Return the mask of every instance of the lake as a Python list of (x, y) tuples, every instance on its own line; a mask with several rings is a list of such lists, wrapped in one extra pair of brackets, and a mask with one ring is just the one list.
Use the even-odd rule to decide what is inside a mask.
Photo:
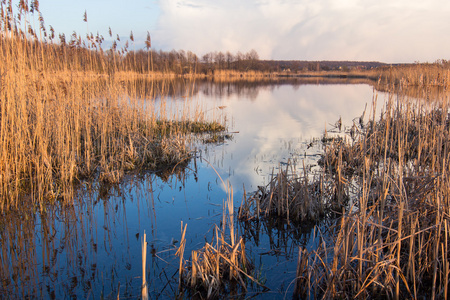
[[(387, 94), (376, 91), (367, 83), (335, 79), (331, 81), (284, 80), (273, 82), (245, 82), (215, 83), (208, 81), (199, 81), (182, 85), (167, 96), (157, 97), (153, 100), (176, 115), (200, 108), (205, 117), (218, 119), (227, 124), (228, 136), (222, 141), (206, 144), (207, 135), (191, 141), (193, 157), (186, 168), (173, 174), (140, 173), (126, 176), (121, 184), (114, 186), (104, 186), (99, 183), (81, 183), (75, 205), (61, 209), (52, 209), (31, 219), (8, 214), (0, 231), (2, 268), (0, 292), (11, 297), (64, 298), (139, 298), (141, 294), (141, 238), (146, 232), (148, 245), (147, 264), (147, 278), (150, 299), (175, 298), (178, 286), (178, 259), (175, 254), (181, 235), (181, 222), (187, 225), (185, 257), (189, 257), (192, 250), (200, 249), (211, 238), (214, 225), (221, 222), (224, 203), (227, 198), (226, 188), (222, 182), (229, 182), (233, 188), (234, 209), (239, 208), (245, 191), (250, 193), (267, 184), (271, 175), (290, 160), (296, 164), (314, 167), (322, 152), (321, 143), (310, 143), (321, 138), (326, 130), (328, 134), (344, 134), (364, 112), (367, 121), (372, 110), (372, 103), (376, 100), (378, 110), (386, 100)], [(262, 298), (291, 298), (297, 263), (298, 246), (313, 249), (317, 242), (313, 234), (327, 224), (309, 224), (293, 229), (275, 228), (262, 223), (259, 227), (250, 229), (238, 223), (239, 234), (245, 237), (247, 257), (253, 261), (255, 269), (270, 291), (263, 292), (256, 286), (250, 287), (247, 296), (257, 295)], [(340, 132), (336, 125), (340, 118), (343, 125)]]

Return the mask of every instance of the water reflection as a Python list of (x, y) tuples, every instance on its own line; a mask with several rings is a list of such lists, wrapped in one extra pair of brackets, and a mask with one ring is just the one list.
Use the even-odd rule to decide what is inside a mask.
[[(269, 77), (265, 78), (255, 78), (255, 80), (248, 79), (244, 80), (237, 78), (193, 79), (168, 79), (153, 80), (143, 79), (121, 80), (120, 84), (124, 86), (138, 98), (144, 99), (153, 98), (161, 99), (170, 98), (183, 98), (187, 96), (195, 96), (201, 93), (213, 97), (227, 97), (233, 95), (241, 96), (249, 99), (256, 100), (258, 96), (258, 92), (262, 90), (272, 90), (284, 85), (291, 86), (297, 89), (301, 86), (306, 85), (338, 85), (361, 84), (375, 86), (375, 82), (369, 79), (343, 78), (305, 77), (280, 77), (272, 78)], [(386, 91), (385, 87), (382, 91)]]
[[(205, 115), (217, 116), (227, 120), (232, 139), (224, 140), (222, 144), (197, 144), (197, 151), (191, 162), (174, 173), (129, 175), (120, 185), (111, 186), (87, 182), (79, 188), (79, 195), (70, 206), (45, 208), (41, 214), (36, 214), (32, 209), (4, 214), (0, 220), (1, 265), (0, 270), (0, 294), (16, 298), (36, 297), (43, 298), (138, 298), (141, 290), (141, 236), (146, 230), (148, 243), (147, 278), (151, 298), (174, 298), (177, 292), (177, 263), (174, 254), (180, 235), (180, 221), (188, 223), (186, 253), (201, 247), (211, 236), (209, 230), (221, 221), (224, 201), (227, 197), (216, 171), (224, 181), (229, 180), (234, 188), (235, 207), (239, 206), (244, 192), (243, 184), (247, 191), (255, 190), (257, 186), (265, 184), (273, 169), (290, 158), (302, 163), (313, 164), (322, 150), (320, 144), (310, 145), (311, 139), (322, 136), (324, 128), (333, 129), (333, 124), (341, 117), (344, 125), (349, 126), (374, 99), (373, 87), (366, 84), (347, 85), (345, 80), (334, 80), (329, 84), (312, 85), (307, 81), (285, 79), (274, 82), (226, 82), (214, 83), (209, 81), (172, 83), (135, 82), (136, 96), (143, 101), (154, 91), (167, 93), (152, 101), (169, 102), (166, 106), (178, 111), (178, 104), (194, 109), (200, 104)], [(246, 238), (248, 251), (261, 272), (272, 274), (268, 286), (275, 291), (287, 286), (295, 275), (295, 256), (298, 246), (314, 248), (314, 226), (288, 229), (285, 224), (262, 223), (240, 224), (240, 233)], [(269, 297), (285, 296), (281, 293)]]
[(335, 130), (334, 124), (340, 117), (344, 126), (351, 126), (355, 117), (360, 116), (367, 104), (370, 108), (374, 95), (373, 90), (369, 85), (303, 85), (299, 86), (287, 85), (272, 86), (258, 90), (258, 97), (256, 101), (252, 98), (233, 94), (229, 96), (212, 96), (200, 93), (198, 97), (213, 106), (222, 107), (225, 114), (233, 119), (229, 121), (230, 131), (237, 132), (233, 136), (233, 140), (228, 142), (217, 148), (204, 150), (205, 158), (214, 162), (221, 171), (222, 178), (229, 178), (233, 186), (240, 186), (244, 185), (251, 190), (255, 190), (257, 186), (263, 184), (265, 179), (279, 163), (293, 158), (301, 160), (305, 159), (307, 164), (314, 163), (321, 151), (320, 146), (310, 147), (310, 142), (313, 138), (322, 137), (324, 129)]

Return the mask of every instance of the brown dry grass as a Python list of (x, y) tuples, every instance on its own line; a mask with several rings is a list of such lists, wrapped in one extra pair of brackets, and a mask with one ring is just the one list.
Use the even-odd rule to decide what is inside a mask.
[(395, 84), (405, 87), (417, 86), (422, 87), (436, 86), (447, 87), (450, 85), (450, 66), (449, 62), (442, 60), (431, 63), (419, 63), (404, 65), (400, 65), (389, 67), (383, 67), (377, 70), (377, 72), (382, 83), (390, 85)]
[(109, 183), (117, 183), (127, 171), (137, 169), (158, 169), (162, 166), (173, 166), (189, 159), (190, 155), (184, 136), (191, 131), (211, 130), (211, 126), (200, 126), (206, 123), (223, 130), (216, 122), (208, 123), (200, 110), (186, 111), (180, 116), (167, 111), (164, 100), (158, 107), (152, 100), (156, 94), (164, 96), (170, 89), (170, 82), (148, 85), (137, 84), (125, 71), (127, 67), (120, 64), (114, 53), (107, 54), (101, 50), (100, 43), (90, 39), (87, 47), (79, 38), (72, 43), (57, 43), (39, 38), (46, 31), (35, 32), (30, 28), (27, 33), (10, 24), (19, 16), (24, 20), (30, 17), (26, 9), (14, 17), (7, 6), (2, 3), (0, 8), (8, 14), (2, 14), (0, 45), (0, 149), (0, 211), (30, 205), (39, 208), (45, 203), (59, 201), (70, 203), (75, 182), (96, 179)]
[[(288, 175), (289, 167), (272, 176), (270, 183), (245, 200), (240, 209), (240, 217), (246, 221), (262, 217), (298, 221), (317, 220), (325, 208), (341, 212), (341, 217), (319, 237), (321, 241), (318, 248), (310, 251), (300, 248), (294, 296), (304, 298), (340, 299), (345, 298), (419, 298), (427, 295), (430, 299), (446, 298), (448, 292), (450, 248), (448, 242), (449, 238), (450, 202), (450, 168), (448, 163), (450, 158), (450, 115), (447, 101), (425, 102), (402, 98), (395, 101), (391, 98), (378, 121), (373, 115), (367, 123), (354, 124), (347, 138), (324, 139), (324, 154), (321, 162), (323, 175), (314, 177), (304, 171), (302, 175)], [(328, 202), (321, 195), (330, 195)], [(332, 203), (328, 207), (323, 204)]]
[(228, 198), (223, 212), (222, 229), (215, 225), (213, 238), (211, 242), (206, 242), (203, 248), (192, 251), (190, 260), (183, 262), (185, 243), (186, 226), (182, 232), (182, 238), (177, 253), (180, 258), (179, 277), (179, 288), (181, 292), (183, 286), (187, 287), (190, 294), (199, 296), (202, 298), (213, 299), (223, 295), (231, 295), (239, 293), (246, 293), (248, 282), (252, 282), (263, 288), (266, 287), (250, 275), (253, 267), (251, 263), (246, 256), (245, 243), (242, 237), (238, 236), (235, 231), (233, 197), (233, 189), (228, 184)]
[(305, 167), (301, 176), (299, 176), (290, 161), (284, 170), (282, 167), (277, 174), (272, 174), (270, 182), (267, 186), (259, 186), (257, 191), (244, 198), (239, 210), (238, 219), (245, 222), (260, 218), (266, 219), (275, 217), (279, 219), (284, 219), (288, 224), (293, 221), (296, 225), (302, 222), (315, 222), (323, 218), (328, 211), (336, 206), (337, 203), (336, 194), (331, 192), (336, 183), (330, 180), (326, 181), (324, 177), (320, 174), (314, 174), (313, 179)]
[(330, 232), (331, 240), (324, 238), (319, 248), (307, 254), (302, 251), (297, 278), (308, 283), (308, 288), (295, 291), (300, 295), (312, 295), (327, 298), (345, 298), (352, 297), (375, 298), (381, 295), (388, 298), (416, 298), (428, 295), (431, 299), (447, 297), (447, 286), (449, 278), (448, 258), (450, 254), (448, 239), (450, 169), (448, 163), (450, 156), (449, 145), (450, 124), (447, 102), (427, 103), (400, 101), (390, 102), (378, 122), (371, 121), (361, 130), (361, 134), (352, 142), (334, 141), (325, 149), (324, 164), (329, 175), (339, 172), (345, 178), (344, 182), (348, 185), (352, 183), (358, 188), (351, 200), (352, 204)]

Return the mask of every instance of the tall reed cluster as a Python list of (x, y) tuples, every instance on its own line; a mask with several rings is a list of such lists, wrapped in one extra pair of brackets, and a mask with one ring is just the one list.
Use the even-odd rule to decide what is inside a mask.
[(371, 121), (362, 128), (359, 135), (351, 142), (335, 141), (326, 147), (324, 158), (326, 171), (330, 174), (340, 172), (346, 185), (354, 185), (348, 208), (330, 231), (330, 238), (322, 236), (319, 248), (310, 252), (300, 248), (295, 295), (303, 297), (342, 298), (375, 298), (379, 296), (397, 299), (426, 297), (431, 299), (448, 298), (449, 264), (450, 168), (448, 163), (450, 158), (450, 121), (447, 99), (437, 103), (424, 103), (404, 101), (391, 101), (378, 121)]
[[(0, 211), (30, 205), (40, 208), (46, 203), (71, 201), (74, 183), (84, 179), (98, 179), (107, 183), (117, 183), (128, 170), (146, 168), (157, 169), (163, 166), (174, 166), (188, 159), (189, 153), (183, 135), (188, 131), (210, 130), (211, 126), (201, 127), (197, 122), (205, 122), (202, 111), (186, 112), (181, 115), (176, 115), (166, 109), (164, 100), (159, 107), (151, 101), (160, 90), (145, 88), (135, 82), (120, 80), (114, 76), (114, 72), (120, 71), (118, 64), (110, 64), (114, 59), (114, 52), (107, 56), (101, 49), (101, 38), (88, 37), (88, 44), (78, 36), (69, 43), (65, 43), (63, 34), (59, 44), (53, 43), (54, 31), (47, 33), (39, 9), (38, 1), (32, 1), (30, 7), (27, 1), (20, 1), (18, 14), (14, 15), (11, 1), (1, 1), (0, 70), (0, 193)], [(35, 13), (39, 13), (40, 31), (36, 32), (29, 24)], [(216, 128), (222, 128), (213, 122)]]

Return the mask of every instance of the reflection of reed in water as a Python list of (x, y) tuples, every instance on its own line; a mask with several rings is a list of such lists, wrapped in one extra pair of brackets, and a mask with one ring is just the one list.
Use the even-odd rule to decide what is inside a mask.
[[(98, 182), (82, 187), (74, 201), (74, 205), (55, 207), (46, 206), (42, 213), (36, 214), (33, 209), (24, 207), (20, 212), (14, 211), (3, 213), (0, 223), (0, 294), (18, 299), (39, 297), (56, 299), (66, 297), (95, 298), (120, 296), (136, 298), (141, 295), (142, 278), (141, 259), (137, 254), (141, 252), (137, 227), (130, 228), (128, 225), (150, 227), (153, 241), (157, 240), (156, 225), (156, 213), (153, 195), (154, 185), (157, 175), (148, 173), (129, 178), (119, 185), (109, 185), (105, 194), (100, 194), (98, 186), (106, 184)], [(167, 266), (165, 261), (171, 261), (173, 253), (165, 252), (166, 245), (161, 245), (151, 242), (150, 247), (152, 266), (147, 272), (149, 292), (157, 295), (171, 275), (163, 275)], [(181, 181), (189, 175), (181, 168), (175, 170), (177, 174), (166, 180)], [(138, 211), (138, 216), (145, 215), (145, 220), (137, 219), (126, 210), (133, 210), (133, 205)]]
[(378, 91), (396, 93), (410, 99), (416, 99), (434, 101), (439, 101), (439, 99), (442, 99), (448, 95), (448, 89), (444, 87), (440, 86), (427, 86), (425, 89), (423, 86), (413, 85), (398, 85), (386, 84), (380, 83), (375, 86)]
[(28, 211), (24, 208), (20, 213), (9, 213), (2, 216), (2, 224), (0, 232), (2, 252), (0, 274), (2, 282), (0, 290), (1, 294), (8, 295), (12, 298), (41, 297), (55, 298), (59, 295), (75, 295), (80, 294), (80, 289), (84, 291), (84, 296), (92, 288), (92, 284), (98, 275), (95, 255), (97, 251), (96, 236), (92, 226), (92, 217), (88, 214), (80, 214), (74, 206), (69, 206), (60, 211), (53, 209), (46, 209), (44, 213), (36, 215), (32, 210)]
[[(36, 238), (35, 233), (38, 218), (34, 216), (22, 219), (19, 213), (15, 212), (7, 215), (2, 215), (0, 222), (0, 238), (1, 252), (0, 257), (1, 261), (0, 274), (1, 281), (0, 290), (0, 294), (5, 296), (8, 295), (12, 298), (23, 298), (30, 296), (39, 295), (40, 289), (37, 278), (40, 272), (45, 272), (46, 270), (39, 270), (37, 253), (33, 251), (34, 245), (38, 242)], [(46, 257), (50, 258), (48, 252)]]
[(289, 259), (295, 255), (297, 247), (307, 247), (311, 242), (314, 235), (314, 231), (317, 226), (322, 227), (327, 223), (326, 219), (319, 222), (306, 222), (300, 225), (296, 224), (292, 224), (288, 225), (286, 221), (274, 218), (264, 218), (264, 219), (249, 221), (245, 221), (239, 220), (238, 225), (243, 237), (245, 241), (253, 241), (256, 247), (259, 247), (262, 238), (268, 237), (270, 251), (269, 250), (260, 254), (263, 255), (269, 255), (285, 257)]

